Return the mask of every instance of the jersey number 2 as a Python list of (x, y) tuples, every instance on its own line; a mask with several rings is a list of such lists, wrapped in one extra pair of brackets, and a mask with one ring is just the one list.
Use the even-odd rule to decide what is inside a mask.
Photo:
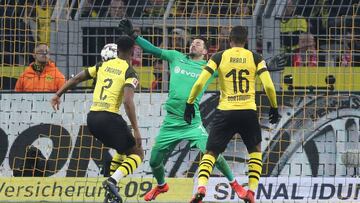
[(100, 100), (105, 100), (107, 97), (107, 95), (104, 95), (104, 91), (106, 87), (106, 89), (110, 88), (113, 82), (113, 80), (108, 78), (107, 79), (106, 78), (103, 82), (106, 84), (102, 86), (100, 94)]
[[(248, 70), (246, 69), (242, 69), (238, 71), (238, 73), (237, 75), (236, 69), (232, 69), (231, 71), (226, 74), (226, 77), (228, 77), (232, 76), (233, 80), (233, 87), (235, 95), (238, 91), (238, 89), (237, 85), (239, 85), (239, 90), (241, 93), (245, 93), (249, 91), (249, 80), (243, 75), (245, 74), (246, 76), (250, 74)], [(244, 88), (243, 83), (245, 83), (245, 87)], [(237, 80), (238, 78), (238, 82)]]

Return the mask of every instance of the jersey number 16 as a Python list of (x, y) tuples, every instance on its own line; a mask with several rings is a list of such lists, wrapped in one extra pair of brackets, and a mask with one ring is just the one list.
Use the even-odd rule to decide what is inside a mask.
[[(232, 69), (231, 71), (226, 74), (226, 76), (227, 78), (232, 76), (233, 81), (233, 85), (234, 93), (236, 94), (238, 91), (238, 84), (239, 86), (239, 90), (241, 93), (245, 93), (249, 91), (249, 80), (244, 76), (248, 76), (250, 74), (248, 70), (246, 69), (242, 69), (237, 72), (236, 69)], [(245, 83), (245, 87), (243, 86)], [(237, 80), (238, 78), (238, 82)]]

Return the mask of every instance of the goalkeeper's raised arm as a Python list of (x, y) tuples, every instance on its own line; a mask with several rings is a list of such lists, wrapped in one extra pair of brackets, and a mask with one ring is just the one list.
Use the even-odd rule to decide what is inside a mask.
[[(170, 56), (172, 51), (173, 52), (176, 50), (166, 50), (155, 46), (151, 43), (142, 37), (137, 35), (134, 30), (131, 21), (128, 19), (122, 19), (119, 24), (119, 30), (126, 34), (134, 39), (137, 44), (143, 49), (145, 53), (149, 53), (155, 56), (155, 57), (170, 61), (173, 58)], [(166, 53), (169, 52), (170, 52), (170, 53)]]

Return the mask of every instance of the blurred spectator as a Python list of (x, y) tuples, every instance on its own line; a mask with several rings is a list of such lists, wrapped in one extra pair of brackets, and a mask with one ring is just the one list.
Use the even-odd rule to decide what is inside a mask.
[(63, 74), (59, 71), (54, 62), (51, 61), (49, 57), (49, 47), (45, 44), (40, 44), (35, 47), (33, 56), (36, 62), (31, 63), (20, 76), (16, 84), (15, 91), (20, 92), (56, 92), (65, 82), (65, 78)]
[(118, 18), (126, 17), (126, 6), (123, 1), (124, 0), (112, 0), (110, 4), (109, 9), (107, 16), (108, 17), (120, 17)]
[[(294, 53), (295, 50), (299, 48), (299, 35), (302, 33), (307, 33), (308, 29), (308, 25), (307, 21), (304, 17), (300, 16), (294, 16), (295, 7), (293, 4), (292, 0), (288, 0), (287, 3), (283, 17), (280, 23), (280, 36), (282, 48), (285, 53)], [(288, 60), (288, 65), (290, 65), (292, 61)]]
[(230, 43), (228, 37), (230, 33), (230, 28), (228, 27), (222, 26), (220, 27), (219, 36), (219, 42), (218, 51), (226, 50), (226, 49), (230, 48)]
[(98, 15), (98, 8), (97, 10), (94, 6), (94, 0), (84, 0), (81, 8), (81, 17), (97, 17)]
[(5, 65), (23, 65), (28, 64), (31, 59), (31, 51), (28, 50), (34, 50), (34, 39), (31, 30), (28, 24), (27, 25), (28, 15), (26, 11), (31, 11), (32, 7), (24, 0), (16, 0), (12, 1), (0, 1), (0, 26), (1, 24), (0, 35), (3, 37), (0, 41), (0, 49), (2, 53), (2, 57), (0, 57), (0, 64)]
[(37, 34), (36, 32), (37, 39), (37, 43), (44, 43), (48, 45), (50, 45), (51, 27), (51, 18), (53, 11), (53, 3), (56, 1), (42, 0), (38, 0), (36, 4), (36, 14)]
[(185, 53), (186, 51), (186, 46), (187, 48), (190, 42), (191, 38), (191, 37), (190, 33), (181, 28), (174, 28), (170, 33), (169, 48), (177, 50), (177, 51)]
[(81, 5), (81, 12), (80, 16), (83, 17), (112, 17), (111, 15), (114, 15), (115, 12), (113, 11), (112, 10), (113, 14), (111, 14), (110, 13), (110, 10), (111, 6), (114, 6), (115, 10), (118, 8), (118, 4), (123, 4), (122, 2), (118, 3), (119, 2), (112, 2), (112, 0), (84, 0), (82, 4)]
[(151, 90), (161, 90), (162, 88), (162, 83), (163, 65), (163, 61), (160, 59), (156, 59), (153, 64), (153, 69), (154, 81), (152, 81), (151, 88)]
[(351, 66), (351, 34), (349, 31), (344, 37), (343, 42), (342, 52), (341, 57), (340, 66), (344, 67), (348, 67)]
[(329, 39), (327, 44), (322, 45), (320, 46), (322, 53), (324, 56), (323, 60), (324, 60), (323, 64), (321, 65), (326, 66), (332, 67), (339, 66), (346, 67), (351, 66), (352, 61), (351, 52), (351, 36), (350, 31), (349, 33), (332, 37), (334, 39)]
[[(140, 46), (136, 44), (135, 43), (134, 48), (132, 59), (132, 65), (135, 67), (141, 67), (142, 65), (142, 50)], [(141, 35), (141, 31), (140, 28), (134, 28), (134, 30), (137, 35)]]
[(308, 33), (304, 33), (299, 36), (299, 45), (298, 49), (295, 50), (295, 54), (293, 55), (292, 66), (298, 67), (299, 66), (304, 66), (313, 67), (317, 66), (317, 53), (315, 48), (315, 44), (314, 37), (312, 34)]
[[(248, 16), (252, 15), (252, 7), (254, 7), (254, 5), (251, 6), (251, 3), (248, 3), (244, 1), (244, 2), (235, 3), (233, 2), (229, 4), (232, 6), (228, 6), (228, 9), (226, 13), (227, 15), (238, 16)], [(240, 7), (239, 5), (240, 3)]]
[(173, 17), (185, 17), (190, 9), (191, 8), (192, 10), (192, 7), (187, 5), (187, 3), (188, 2), (184, 1), (178, 0), (180, 1), (174, 1), (174, 5), (172, 9), (171, 8), (170, 16)]
[(168, 0), (150, 0), (147, 2), (151, 5), (147, 5), (145, 9), (145, 16), (154, 17), (161, 17), (163, 16), (166, 9), (167, 3), (168, 5)]

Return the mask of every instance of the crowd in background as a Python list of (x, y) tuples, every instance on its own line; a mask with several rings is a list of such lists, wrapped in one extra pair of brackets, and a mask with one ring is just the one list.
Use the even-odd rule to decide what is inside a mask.
[(289, 54), (288, 66), (306, 66), (315, 67), (319, 66), (338, 67), (358, 66), (360, 61), (359, 55), (360, 45), (359, 37), (360, 31), (358, 25), (360, 21), (360, 16), (359, 2), (355, 0), (288, 0), (281, 18), (280, 28), (281, 36), (282, 51)]
[[(360, 21), (357, 17), (360, 13), (359, 4), (357, 0), (287, 0), (284, 11), (279, 17), (280, 21), (280, 31), (281, 51), (288, 55), (287, 65), (295, 67), (314, 67), (323, 66), (338, 67), (359, 66), (360, 60), (360, 30), (358, 26)], [(3, 38), (0, 42), (0, 63), (4, 66), (24, 66), (34, 61), (33, 52), (36, 44), (44, 43), (51, 47), (51, 20), (57, 0), (16, 0), (14, 1), (2, 1), (0, 8), (0, 13), (3, 13), (0, 24), (3, 29), (1, 34)], [(92, 18), (103, 19), (119, 19), (124, 17), (137, 18), (162, 18), (169, 2), (168, 0), (140, 0), (136, 1), (124, 0), (69, 0), (67, 6), (69, 19), (88, 19)], [(149, 27), (138, 27), (137, 32), (159, 47), (178, 50), (185, 53), (192, 36), (203, 35), (207, 36), (209, 40), (209, 55), (218, 51), (229, 48), (229, 43), (227, 37), (230, 27), (217, 25), (189, 27), (168, 27), (168, 43), (166, 47), (163, 43), (163, 27), (156, 27), (149, 25)], [(232, 0), (218, 1), (180, 0), (175, 2), (169, 13), (169, 18), (217, 18), (221, 17), (240, 18), (252, 17), (257, 0)], [(99, 54), (104, 44), (114, 42), (120, 33), (114, 28), (82, 29), (83, 37), (83, 59), (82, 63), (83, 67), (91, 66), (101, 60)], [(144, 55), (138, 46), (134, 53), (133, 62), (134, 66), (154, 66), (155, 61), (150, 56)], [(261, 38), (266, 38), (266, 33), (262, 33), (256, 43), (256, 51), (262, 53), (262, 48)], [(160, 76), (157, 72), (153, 76)]]

